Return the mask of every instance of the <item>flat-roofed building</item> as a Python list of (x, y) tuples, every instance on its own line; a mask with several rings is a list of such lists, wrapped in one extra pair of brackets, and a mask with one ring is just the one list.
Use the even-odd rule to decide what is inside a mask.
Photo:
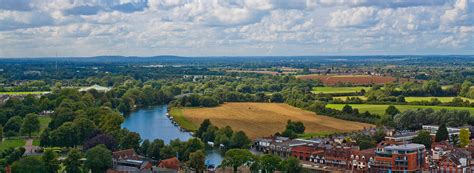
[(421, 144), (415, 144), (406, 144), (386, 146), (378, 147), (375, 152), (376, 156), (375, 155), (375, 160), (372, 169), (377, 172), (421, 172), (425, 163), (425, 146)]

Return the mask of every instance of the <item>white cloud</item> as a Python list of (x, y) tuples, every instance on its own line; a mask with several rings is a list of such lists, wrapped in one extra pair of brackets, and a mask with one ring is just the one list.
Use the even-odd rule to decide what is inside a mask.
[(374, 54), (378, 53), (409, 54), (428, 54), (445, 53), (474, 53), (474, 6), (474, 0), (290, 0), (108, 0), (0, 0), (0, 56), (46, 56), (55, 54), (77, 56), (89, 56), (103, 54), (144, 55), (170, 54), (185, 55), (284, 55), (293, 54), (297, 55), (320, 54)]
[(377, 9), (373, 7), (355, 7), (357, 8), (352, 8), (344, 10), (338, 10), (330, 14), (331, 18), (328, 24), (332, 27), (368, 27), (374, 25), (377, 21)]

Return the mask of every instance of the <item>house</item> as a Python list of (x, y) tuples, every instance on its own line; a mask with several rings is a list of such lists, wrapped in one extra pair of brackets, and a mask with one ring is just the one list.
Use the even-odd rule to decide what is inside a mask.
[(136, 159), (136, 160), (140, 159), (139, 155), (133, 150), (135, 149), (125, 149), (127, 150), (122, 150), (116, 151), (112, 153), (114, 161), (115, 160), (119, 160), (132, 159)]
[(363, 150), (352, 150), (352, 153), (350, 157), (349, 163), (351, 167), (351, 170), (355, 172), (368, 172), (368, 171), (371, 167), (374, 161), (375, 155), (375, 149), (367, 149)]
[(306, 161), (310, 161), (311, 155), (316, 152), (322, 152), (322, 150), (311, 146), (298, 146), (291, 148), (291, 156), (300, 159), (298, 160)]
[(457, 148), (446, 154), (442, 156), (442, 157), (438, 164), (437, 171), (437, 172), (454, 173), (462, 173), (471, 172), (471, 170), (470, 166), (471, 166), (470, 162), (472, 159), (471, 154), (472, 153), (464, 149)]
[(167, 159), (160, 161), (160, 162), (158, 166), (159, 168), (163, 168), (170, 169), (178, 171), (180, 170), (180, 161), (175, 157)]
[(390, 135), (386, 136), (385, 139), (387, 141), (403, 142), (407, 142), (412, 140), (413, 138), (417, 136), (417, 132), (415, 131), (398, 131), (396, 132), (391, 132)]
[(151, 171), (152, 167), (152, 164), (148, 161), (143, 158), (145, 157), (140, 156), (132, 149), (126, 149), (128, 150), (124, 150), (116, 151), (112, 153), (113, 159), (113, 167), (106, 172), (110, 173), (114, 173), (139, 172), (147, 172)]
[(345, 147), (344, 148), (339, 146), (325, 151), (322, 155), (324, 158), (325, 159), (321, 161), (325, 163), (325, 165), (336, 168), (342, 168), (346, 169), (350, 168), (350, 164), (349, 164), (351, 153), (352, 153), (351, 148)]

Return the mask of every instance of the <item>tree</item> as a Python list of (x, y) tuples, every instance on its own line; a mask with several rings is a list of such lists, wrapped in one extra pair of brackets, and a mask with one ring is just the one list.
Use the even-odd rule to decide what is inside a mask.
[(24, 158), (23, 158), (18, 161), (14, 162), (11, 168), (12, 169), (12, 173), (31, 173), (46, 172), (46, 168), (44, 162), (38, 158), (36, 157), (26, 157)]
[(100, 173), (105, 172), (108, 168), (112, 167), (112, 155), (111, 151), (107, 149), (104, 145), (98, 145), (93, 148), (89, 149), (86, 153), (86, 157), (85, 166), (90, 169), (93, 173)]
[(440, 125), (436, 133), (435, 140), (437, 142), (448, 140), (449, 136), (449, 133), (445, 124), (444, 123)]
[(289, 158), (283, 161), (282, 166), (281, 166), (283, 170), (282, 170), (283, 172), (292, 173), (297, 173), (302, 172), (302, 166), (300, 164), (298, 159), (294, 157), (289, 157)]
[(93, 136), (90, 136), (96, 131), (96, 127), (93, 121), (90, 120), (85, 118), (78, 118), (73, 121), (73, 126), (74, 124), (76, 131), (77, 129), (77, 134), (76, 134), (78, 139), (77, 140), (81, 142)]
[(355, 137), (356, 142), (361, 150), (372, 148), (376, 146), (376, 141), (370, 136), (359, 134)]
[(459, 146), (459, 135), (455, 134), (451, 134), (453, 135), (450, 135), (449, 142), (454, 146)]
[(376, 143), (379, 143), (385, 139), (386, 134), (384, 130), (379, 128), (378, 128), (372, 138), (374, 139)]
[(29, 113), (31, 114), (27, 114), (23, 121), (21, 128), (21, 132), (25, 134), (25, 133), (28, 134), (28, 137), (31, 137), (31, 133), (34, 132), (39, 131), (40, 127), (40, 123), (38, 117), (38, 115)]
[(189, 157), (188, 157), (190, 153), (195, 152), (199, 150), (205, 149), (204, 148), (204, 143), (198, 138), (190, 138), (186, 143), (184, 147), (185, 147), (184, 156), (185, 159), (183, 160), (188, 160)]
[(82, 154), (79, 150), (75, 149), (72, 149), (68, 154), (66, 159), (64, 160), (64, 164), (66, 168), (66, 172), (71, 173), (79, 173), (83, 172), (81, 170), (82, 164), (80, 160), (82, 158)]
[(277, 169), (281, 162), (281, 160), (278, 156), (272, 155), (265, 155), (261, 157), (260, 161), (260, 165), (262, 169), (265, 173), (272, 173), (277, 170)]
[(272, 102), (280, 103), (285, 101), (283, 96), (282, 94), (277, 92), (277, 93), (272, 94), (270, 100)]
[(67, 122), (65, 123), (55, 130), (52, 131), (50, 135), (51, 143), (51, 145), (56, 146), (60, 146), (73, 147), (78, 144), (78, 138), (77, 133), (75, 127), (72, 123), (73, 122)]
[(426, 145), (424, 146), (428, 149), (430, 149), (431, 148), (432, 140), (430, 133), (430, 132), (424, 130), (420, 130), (417, 134), (417, 136), (413, 138), (412, 142), (415, 143)]
[(459, 143), (460, 147), (465, 147), (470, 144), (470, 132), (468, 128), (463, 128), (460, 130), (459, 139)]
[(294, 132), (298, 134), (300, 134), (304, 133), (305, 129), (305, 128), (304, 124), (300, 121), (296, 122), (293, 122), (290, 120), (287, 121), (286, 129), (288, 130), (292, 130)]
[(231, 147), (234, 148), (248, 148), (251, 141), (243, 131), (239, 131), (235, 133), (234, 133), (232, 137), (231, 138)]
[(223, 166), (229, 166), (233, 168), (234, 172), (237, 172), (238, 167), (245, 165), (248, 165), (253, 162), (255, 157), (254, 156), (249, 150), (245, 149), (231, 149), (226, 152), (223, 160), (222, 163)]
[(353, 108), (349, 105), (346, 104), (343, 108), (342, 110), (344, 113), (351, 114), (353, 113)]
[(20, 116), (14, 116), (10, 118), (5, 125), (3, 129), (5, 133), (6, 132), (18, 132), (20, 131), (23, 120), (22, 119)]
[(471, 88), (472, 84), (473, 85), (470, 81), (466, 80), (466, 82), (465, 80), (461, 86), (461, 87), (460, 91), (459, 96), (467, 96), (467, 94)]
[(209, 119), (205, 119), (201, 124), (198, 130), (196, 131), (195, 136), (195, 137), (202, 138), (203, 133), (205, 133), (210, 125), (211, 125), (211, 123)]
[(149, 157), (154, 159), (157, 160), (161, 159), (161, 155), (160, 151), (165, 145), (164, 146), (164, 141), (160, 139), (155, 139), (150, 145), (148, 148), (147, 152), (148, 156)]
[(53, 150), (45, 150), (45, 151), (42, 157), (41, 157), (43, 161), (45, 164), (46, 172), (51, 173), (55, 173), (58, 171), (60, 163), (58, 159), (57, 160), (58, 156)]
[(189, 161), (187, 162), (187, 166), (191, 168), (198, 173), (199, 173), (203, 172), (206, 167), (205, 166), (205, 155), (203, 151), (201, 150), (197, 150), (199, 151), (194, 152), (189, 155)]
[(46, 128), (40, 136), (40, 146), (44, 147), (49, 146), (51, 146), (50, 132), (50, 128)]
[(140, 152), (139, 150), (140, 154), (142, 154), (144, 156), (148, 156), (147, 152), (149, 147), (151, 144), (149, 140), (147, 139), (145, 139), (142, 143), (140, 147)]
[(125, 136), (120, 142), (120, 148), (124, 149), (128, 149), (132, 148), (136, 151), (138, 151), (140, 147), (141, 139), (140, 135), (138, 133), (134, 132), (128, 132)]
[(101, 144), (105, 145), (109, 150), (114, 151), (117, 149), (117, 145), (118, 145), (115, 138), (113, 136), (106, 134), (100, 134), (84, 142), (83, 147), (84, 150), (87, 150)]
[(3, 128), (1, 124), (0, 127), (0, 141), (3, 141)]
[(389, 105), (385, 111), (385, 115), (389, 115), (393, 118), (396, 114), (400, 113), (400, 112), (395, 106), (391, 105), (390, 106)]
[(124, 117), (118, 113), (116, 112), (109, 112), (108, 114), (104, 115), (102, 115), (100, 119), (99, 128), (104, 132), (109, 133), (116, 130), (121, 128), (121, 125), (124, 121)]

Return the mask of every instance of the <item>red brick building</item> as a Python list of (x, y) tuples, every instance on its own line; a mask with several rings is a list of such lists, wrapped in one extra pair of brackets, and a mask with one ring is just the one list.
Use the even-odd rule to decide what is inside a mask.
[(291, 156), (299, 159), (300, 160), (306, 161), (310, 161), (311, 154), (319, 150), (312, 146), (296, 146), (291, 148)]
[(421, 172), (424, 166), (425, 162), (425, 146), (420, 144), (403, 144), (401, 145), (396, 145), (377, 147), (375, 154), (376, 154), (374, 162), (372, 169), (376, 172)]

